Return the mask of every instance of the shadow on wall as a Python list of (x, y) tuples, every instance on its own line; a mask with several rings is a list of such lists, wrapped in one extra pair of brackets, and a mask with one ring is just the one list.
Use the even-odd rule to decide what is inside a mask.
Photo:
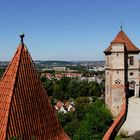
[(133, 134), (129, 136), (133, 138), (136, 140), (140, 140), (140, 131), (137, 131)]
[(130, 90), (129, 88), (128, 94), (128, 98), (135, 96), (134, 95), (134, 90)]

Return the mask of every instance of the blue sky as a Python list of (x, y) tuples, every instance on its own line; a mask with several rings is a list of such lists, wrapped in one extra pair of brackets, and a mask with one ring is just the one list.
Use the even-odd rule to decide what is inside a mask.
[(0, 60), (10, 60), (14, 54), (19, 43), (20, 42), (19, 37), (20, 32), (25, 32), (25, 37), (24, 41), (26, 44), (30, 53), (34, 60), (104, 60), (104, 56), (103, 51), (109, 44), (117, 34), (120, 30), (121, 23), (123, 23), (123, 28), (126, 33), (136, 46), (140, 47), (140, 0), (0, 0)]

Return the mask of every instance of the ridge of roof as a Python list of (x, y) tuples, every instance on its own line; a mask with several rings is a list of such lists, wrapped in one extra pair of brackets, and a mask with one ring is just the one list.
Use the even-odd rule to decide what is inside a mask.
[[(2, 96), (0, 96), (0, 109), (1, 111), (2, 104), (3, 102), (3, 106), (6, 106), (5, 112), (3, 111), (4, 112), (0, 112), (0, 138), (1, 140), (6, 139), (6, 135), (7, 134), (3, 133), (7, 131), (7, 127), (6, 126), (8, 122), (8, 118), (10, 105), (11, 100), (13, 91), (14, 89), (14, 87), (16, 79), (16, 73), (18, 70), (18, 68), (20, 56), (19, 54), (21, 53), (21, 47), (19, 47), (16, 52), (12, 60), (8, 66), (8, 67), (4, 73), (1, 80), (0, 85), (0, 90), (2, 85), (2, 89), (5, 86), (7, 85), (7, 87), (9, 83), (11, 86), (9, 93), (9, 99), (7, 98), (6, 97), (4, 101), (2, 98)], [(7, 81), (6, 76), (9, 71), (11, 71), (13, 69), (16, 72), (14, 73), (13, 74), (13, 79), (9, 79), (9, 81)], [(8, 90), (7, 92), (8, 88), (6, 87), (5, 87), (6, 88), (5, 90), (7, 94)], [(16, 67), (13, 67), (13, 65), (11, 64), (15, 63)], [(9, 76), (10, 74), (10, 73), (8, 74)], [(10, 68), (12, 67), (12, 69)]]
[(114, 40), (113, 40), (109, 46), (104, 52), (107, 53), (105, 52), (110, 52), (111, 48), (112, 48), (112, 44), (116, 44), (120, 43), (121, 44), (125, 44), (126, 48), (127, 51), (130, 52), (140, 52), (140, 49), (136, 47), (133, 43), (125, 33), (122, 29), (117, 35)]
[(47, 94), (40, 81), (39, 76), (35, 68), (35, 66), (31, 57), (24, 43), (21, 43), (18, 47), (16, 52), (12, 60), (8, 66), (1, 80), (0, 85), (0, 140), (5, 140), (9, 139), (13, 136), (22, 136), (23, 138), (24, 139), (29, 140), (34, 136), (39, 140), (69, 140), (69, 138), (65, 133), (57, 119), (53, 108), (52, 107)]

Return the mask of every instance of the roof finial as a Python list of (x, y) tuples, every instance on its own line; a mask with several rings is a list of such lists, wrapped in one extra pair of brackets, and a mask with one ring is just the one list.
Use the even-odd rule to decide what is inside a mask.
[(23, 31), (21, 34), (20, 32), (21, 43), (23, 43), (23, 39), (25, 35), (24, 35)]
[(122, 22), (120, 26), (122, 32), (123, 29), (123, 24)]

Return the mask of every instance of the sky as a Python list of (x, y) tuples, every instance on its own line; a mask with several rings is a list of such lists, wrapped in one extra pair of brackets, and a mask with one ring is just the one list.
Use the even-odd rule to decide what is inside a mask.
[(121, 23), (123, 26), (123, 30), (129, 37), (137, 47), (140, 47), (140, 0), (0, 0), (0, 61), (7, 60), (11, 60), (20, 42), (19, 34), (24, 31), (25, 35), (24, 41), (31, 55), (34, 60), (53, 60), (80, 61), (87, 60), (91, 61), (100, 60), (104, 60), (104, 55), (103, 51), (108, 47), (110, 43), (114, 38), (120, 30)]

